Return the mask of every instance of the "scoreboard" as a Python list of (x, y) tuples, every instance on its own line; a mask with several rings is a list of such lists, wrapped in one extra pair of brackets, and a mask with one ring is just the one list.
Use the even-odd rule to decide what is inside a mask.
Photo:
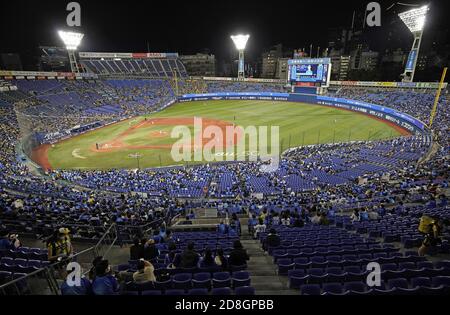
[(331, 58), (304, 58), (302, 59), (294, 59), (288, 61), (288, 79), (289, 83), (293, 86), (306, 87), (328, 87), (330, 82), (331, 74)]

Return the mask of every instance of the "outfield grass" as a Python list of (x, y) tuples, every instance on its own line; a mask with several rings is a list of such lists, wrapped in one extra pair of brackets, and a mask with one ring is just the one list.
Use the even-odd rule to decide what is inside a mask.
[[(170, 139), (171, 126), (146, 126), (126, 136), (122, 141), (127, 145), (141, 146), (146, 145), (169, 145), (168, 148), (138, 149), (122, 149), (118, 151), (104, 152), (95, 152), (95, 143), (106, 143), (145, 119), (158, 118), (186, 118), (199, 117), (226, 121), (243, 127), (252, 126), (279, 126), (280, 134), (280, 141), (279, 148), (281, 152), (291, 147), (321, 143), (344, 142), (358, 140), (373, 140), (384, 139), (399, 136), (399, 131), (386, 123), (358, 113), (322, 106), (296, 103), (265, 101), (206, 101), (196, 102), (178, 103), (158, 113), (139, 117), (81, 135), (57, 144), (48, 150), (48, 158), (52, 167), (56, 169), (92, 169), (137, 168), (137, 159), (128, 156), (137, 152), (141, 155), (139, 162), (141, 168), (174, 165), (187, 163), (175, 163), (170, 154), (170, 147), (177, 139)], [(161, 130), (167, 136), (151, 137)]]

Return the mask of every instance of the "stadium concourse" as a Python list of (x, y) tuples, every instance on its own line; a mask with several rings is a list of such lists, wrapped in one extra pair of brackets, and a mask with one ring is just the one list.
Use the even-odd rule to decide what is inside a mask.
[[(0, 153), (0, 222), (2, 229), (0, 276), (0, 294), (62, 293), (66, 294), (191, 295), (312, 294), (446, 294), (450, 289), (449, 232), (443, 228), (441, 242), (424, 256), (417, 253), (423, 239), (417, 228), (424, 213), (446, 222), (450, 217), (448, 202), (449, 142), (449, 94), (441, 97), (433, 133), (413, 135), (389, 140), (317, 145), (293, 149), (283, 156), (279, 170), (272, 173), (260, 172), (260, 162), (205, 165), (143, 170), (112, 170), (106, 171), (54, 170), (43, 174), (29, 169), (16, 150), (24, 129), (38, 131), (46, 139), (71, 127), (110, 122), (155, 111), (176, 100), (176, 87), (183, 93), (226, 92), (281, 92), (284, 86), (277, 84), (211, 81), (185, 78), (176, 83), (172, 78), (142, 79), (110, 79), (58, 80), (10, 80), (1, 84), (12, 87), (0, 93), (0, 136), (2, 149)], [(112, 263), (116, 277), (111, 276), (104, 261), (95, 265), (96, 281), (85, 278), (83, 290), (74, 291), (59, 280), (62, 290), (31, 285), (42, 272), (55, 264), (40, 241), (52, 235), (66, 235), (68, 227), (75, 251), (96, 254), (106, 239), (111, 240), (112, 250), (100, 252)], [(349, 99), (366, 101), (395, 109), (424, 121), (428, 120), (435, 90), (336, 87), (330, 94)], [(210, 224), (212, 231), (195, 231), (188, 223), (198, 223), (198, 209), (216, 209), (227, 224)], [(371, 289), (365, 282), (368, 262), (379, 262), (383, 280), (380, 286)], [(80, 254), (77, 261), (90, 268), (91, 260)], [(10, 242), (9, 237), (17, 234), (26, 246)], [(154, 271), (150, 273), (139, 259), (144, 258), (152, 264)]]

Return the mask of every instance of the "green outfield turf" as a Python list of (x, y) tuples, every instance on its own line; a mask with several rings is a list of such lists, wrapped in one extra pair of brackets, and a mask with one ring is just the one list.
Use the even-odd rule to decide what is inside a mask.
[[(122, 168), (136, 168), (139, 163), (140, 168), (185, 164), (186, 162), (174, 162), (171, 155), (171, 147), (178, 139), (172, 139), (170, 135), (175, 123), (182, 123), (197, 117), (211, 123), (212, 120), (244, 127), (255, 126), (279, 126), (280, 134), (279, 150), (281, 152), (291, 147), (321, 143), (345, 142), (355, 140), (373, 140), (390, 138), (401, 135), (401, 131), (382, 121), (357, 113), (321, 106), (296, 103), (265, 101), (206, 101), (196, 102), (178, 103), (158, 113), (132, 119), (81, 135), (56, 144), (48, 149), (48, 161), (53, 169), (99, 169)], [(140, 155), (139, 160), (129, 155), (136, 154)], [(188, 123), (187, 127), (193, 132), (193, 126)], [(97, 151), (96, 144), (100, 146)]]

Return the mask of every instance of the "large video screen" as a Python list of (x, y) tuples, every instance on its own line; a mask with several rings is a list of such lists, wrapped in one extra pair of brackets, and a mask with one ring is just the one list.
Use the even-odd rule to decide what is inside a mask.
[(331, 61), (329, 58), (318, 58), (316, 59), (301, 59), (289, 60), (289, 80), (291, 84), (296, 85), (301, 85), (301, 83), (305, 83), (316, 86), (324, 86), (328, 84), (330, 67)]

